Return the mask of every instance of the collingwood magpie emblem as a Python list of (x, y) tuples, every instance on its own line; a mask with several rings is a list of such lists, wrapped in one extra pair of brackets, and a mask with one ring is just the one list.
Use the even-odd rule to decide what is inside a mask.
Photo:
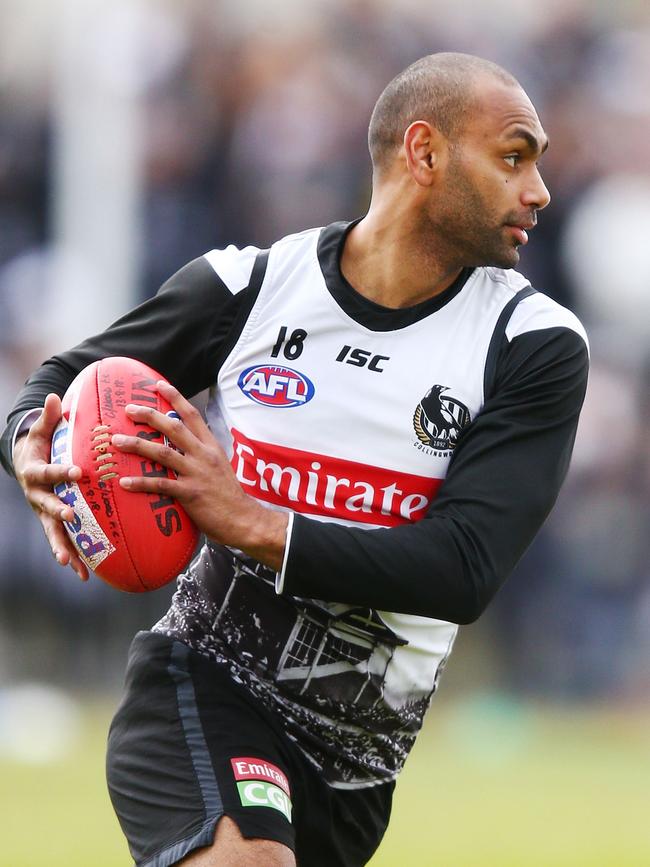
[(414, 428), (419, 440), (429, 447), (440, 450), (453, 450), (457, 443), (460, 433), (471, 421), (470, 413), (466, 406), (455, 398), (445, 394), (447, 386), (434, 385), (420, 402), (415, 411), (413, 419)]

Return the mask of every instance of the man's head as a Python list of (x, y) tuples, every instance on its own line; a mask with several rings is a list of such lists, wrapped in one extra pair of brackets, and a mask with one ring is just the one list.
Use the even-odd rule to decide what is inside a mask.
[(527, 241), (525, 231), (536, 223), (536, 211), (548, 205), (549, 197), (536, 164), (548, 141), (532, 104), (514, 77), (494, 63), (470, 55), (443, 53), (423, 57), (392, 80), (377, 101), (369, 126), (369, 143), (376, 190), (389, 179), (401, 181), (412, 195), (414, 209), (419, 212), (424, 242), (429, 240), (436, 255), (443, 254), (466, 265), (496, 265), (510, 268), (520, 260), (516, 247)]

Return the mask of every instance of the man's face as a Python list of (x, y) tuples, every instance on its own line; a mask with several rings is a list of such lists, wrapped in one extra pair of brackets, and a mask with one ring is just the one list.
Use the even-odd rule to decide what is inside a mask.
[(548, 204), (550, 197), (539, 173), (537, 163), (548, 142), (534, 108), (522, 89), (493, 79), (477, 83), (477, 103), (457, 141), (450, 145), (449, 158), (444, 174), (427, 209), (429, 220), (451, 253), (465, 266), (492, 265), (508, 269), (519, 262), (518, 246), (527, 243), (527, 232), (536, 224), (536, 212)]

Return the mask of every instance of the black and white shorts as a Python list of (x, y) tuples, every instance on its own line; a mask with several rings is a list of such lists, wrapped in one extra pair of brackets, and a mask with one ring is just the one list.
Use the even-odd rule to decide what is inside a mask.
[(131, 645), (124, 697), (111, 726), (108, 743), (107, 774), (110, 796), (137, 867), (170, 867), (198, 847), (211, 845), (219, 818), (225, 814), (235, 821), (244, 837), (275, 840), (295, 850), (298, 867), (359, 867), (366, 864), (380, 843), (389, 819), (394, 783), (353, 790), (331, 789), (283, 731), (279, 722), (221, 667), (177, 641), (157, 633), (139, 632)]

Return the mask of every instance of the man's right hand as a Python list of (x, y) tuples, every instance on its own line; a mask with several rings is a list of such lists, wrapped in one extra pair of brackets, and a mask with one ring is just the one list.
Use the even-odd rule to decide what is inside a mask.
[(72, 508), (62, 503), (52, 490), (55, 485), (65, 481), (78, 481), (83, 471), (77, 466), (50, 464), (52, 434), (61, 418), (61, 400), (57, 394), (48, 394), (40, 417), (32, 426), (27, 434), (18, 438), (14, 446), (13, 459), (14, 471), (27, 500), (39, 519), (56, 560), (62, 566), (70, 565), (82, 581), (88, 580), (88, 571), (69, 538), (63, 522), (74, 520), (74, 513)]

